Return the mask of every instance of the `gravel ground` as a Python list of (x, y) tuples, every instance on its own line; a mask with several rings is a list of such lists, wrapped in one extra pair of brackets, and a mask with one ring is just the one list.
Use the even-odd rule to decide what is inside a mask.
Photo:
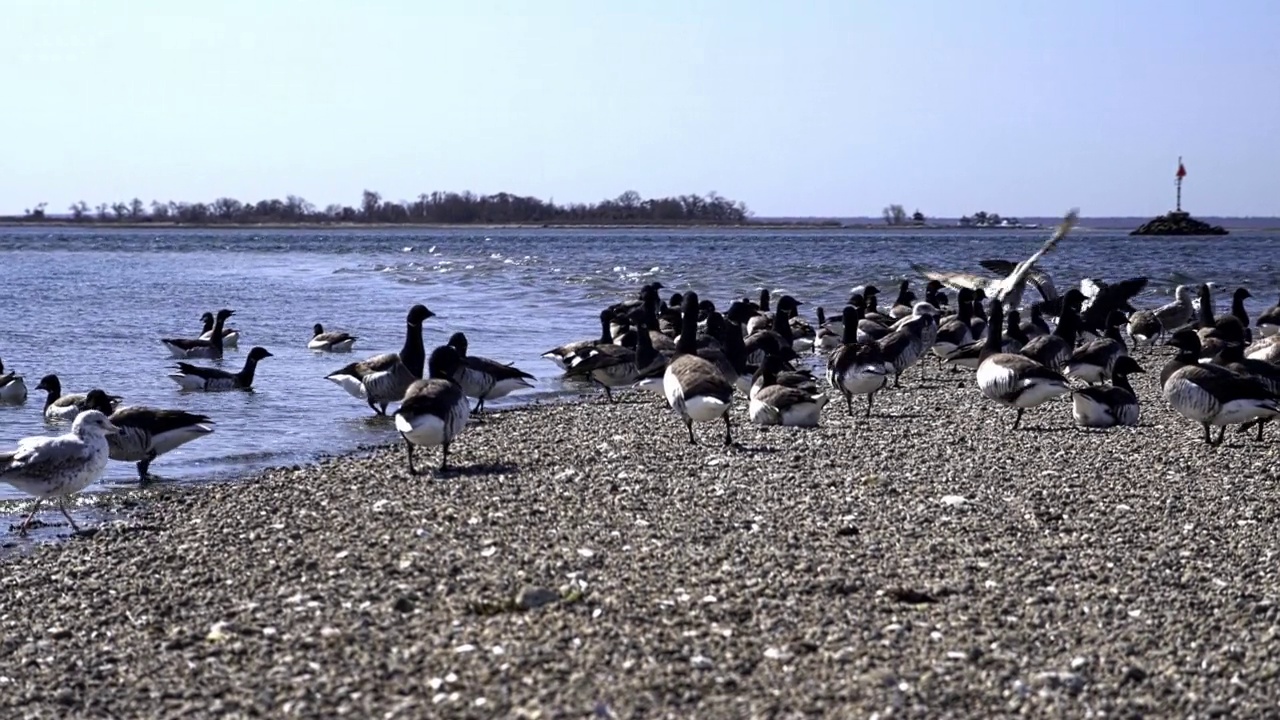
[(1092, 433), (1073, 429), (1066, 400), (1027, 414), (1028, 431), (1007, 432), (1013, 414), (986, 402), (961, 374), (921, 387), (914, 370), (902, 390), (881, 393), (873, 419), (848, 418), (833, 400), (818, 430), (750, 428), (739, 409), (740, 450), (719, 447), (720, 426), (698, 427), (706, 445), (689, 447), (680, 423), (654, 395), (613, 406), (592, 402), (499, 412), (455, 443), (458, 472), (445, 477), (407, 477), (400, 446), (308, 467), (271, 471), (245, 482), (99, 499), (127, 515), (89, 536), (40, 547), (0, 564), (0, 706), (12, 714), (87, 717), (839, 717), (1280, 717), (1277, 441), (1230, 434), (1220, 449), (1202, 446), (1198, 427), (1172, 414), (1154, 388), (1162, 358), (1142, 359), (1150, 374), (1133, 378), (1145, 402), (1143, 427)]

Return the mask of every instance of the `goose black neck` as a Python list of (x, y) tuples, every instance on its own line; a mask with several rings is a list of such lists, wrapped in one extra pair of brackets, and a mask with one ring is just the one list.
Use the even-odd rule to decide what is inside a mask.
[(789, 314), (780, 308), (776, 308), (773, 320), (773, 330), (789, 342), (793, 339), (790, 326), (789, 318)]
[(857, 339), (857, 327), (863, 318), (862, 310), (854, 305), (851, 313), (844, 315), (844, 323), (842, 331), (842, 343), (846, 345), (852, 345), (856, 343)]
[(405, 341), (400, 353), (400, 360), (415, 377), (422, 378), (425, 361), (425, 352), (423, 344), (422, 324), (407, 323)]
[(687, 297), (681, 315), (681, 330), (677, 344), (677, 354), (694, 354), (697, 350), (697, 318), (698, 310), (696, 302), (691, 304)]
[(980, 360), (985, 358), (992, 354), (1001, 353), (1003, 344), (1003, 309), (1001, 301), (994, 301), (992, 305), (987, 326), (987, 334), (980, 355)]
[(1073, 347), (1077, 338), (1078, 326), (1079, 321), (1076, 312), (1064, 308), (1063, 312), (1055, 329), (1054, 334), (1067, 342), (1068, 346)]
[(214, 348), (220, 351), (223, 349), (223, 330), (226, 317), (221, 313), (216, 316), (212, 332), (211, 342)]
[(728, 361), (739, 374), (745, 374), (747, 365), (745, 344), (742, 327), (739, 323), (726, 319), (726, 329), (723, 340), (723, 351)]
[(1112, 380), (1112, 382), (1115, 387), (1122, 389), (1128, 392), (1132, 395), (1135, 394), (1133, 389), (1129, 381), (1127, 374), (1114, 374)]
[(246, 359), (244, 367), (238, 374), (241, 386), (246, 388), (252, 385), (255, 375), (258, 360), (251, 356)]
[(959, 307), (957, 309), (957, 319), (962, 323), (969, 324), (973, 317), (974, 304), (971, 300), (969, 301), (959, 303)]
[(1244, 301), (1243, 297), (1237, 296), (1233, 298), (1232, 309), (1232, 315), (1241, 320), (1244, 325), (1248, 326), (1248, 316), (1244, 306)]
[(608, 344), (612, 342), (611, 323), (611, 319), (607, 316), (601, 317), (601, 333), (599, 341), (602, 344)]

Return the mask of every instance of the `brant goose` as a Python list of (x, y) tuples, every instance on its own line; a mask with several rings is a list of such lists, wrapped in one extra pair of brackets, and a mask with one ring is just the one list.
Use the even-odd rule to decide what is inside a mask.
[(452, 346), (446, 345), (434, 349), (427, 364), (429, 378), (413, 381), (394, 415), (395, 426), (406, 442), (408, 474), (417, 475), (414, 465), (414, 446), (441, 447), (440, 472), (447, 469), (449, 451), (452, 441), (466, 429), (470, 413), (466, 394), (455, 378), (462, 366), (462, 358)]
[(385, 415), (388, 404), (401, 400), (410, 384), (422, 376), (425, 355), (422, 336), (423, 322), (436, 315), (422, 304), (414, 304), (407, 313), (405, 339), (400, 353), (383, 353), (361, 361), (352, 363), (326, 376), (354, 397), (365, 400), (378, 416)]
[(691, 445), (697, 442), (692, 427), (694, 422), (708, 422), (723, 418), (725, 425), (725, 445), (733, 444), (730, 414), (734, 387), (713, 363), (696, 354), (697, 293), (690, 291), (683, 298), (682, 330), (675, 355), (668, 363), (664, 376), (665, 395), (669, 405), (686, 425)]
[(273, 355), (264, 348), (256, 346), (249, 352), (242, 371), (232, 373), (218, 368), (202, 367), (180, 362), (176, 365), (178, 372), (168, 375), (184, 390), (214, 392), (251, 389), (258, 362)]

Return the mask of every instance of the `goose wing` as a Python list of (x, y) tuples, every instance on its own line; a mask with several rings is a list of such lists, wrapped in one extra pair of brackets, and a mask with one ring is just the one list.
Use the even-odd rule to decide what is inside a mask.
[(1078, 221), (1078, 209), (1073, 208), (1065, 215), (1062, 223), (1056, 228), (1054, 232), (1044, 245), (1023, 262), (1019, 263), (1013, 271), (997, 284), (993, 294), (994, 298), (1000, 302), (1004, 302), (1005, 298), (1024, 283), (1026, 278), (1043, 256), (1052, 251), (1063, 238), (1068, 234)]
[(1220, 366), (1202, 364), (1187, 366), (1179, 370), (1175, 375), (1180, 375), (1207, 391), (1223, 404), (1240, 400), (1277, 400), (1276, 396), (1258, 379), (1237, 373)]
[(489, 374), (497, 380), (516, 379), (534, 379), (534, 376), (509, 364), (504, 364), (485, 357), (467, 355), (464, 359), (465, 364), (472, 369)]
[(213, 422), (208, 416), (176, 409), (159, 409), (142, 406), (130, 406), (116, 411), (110, 417), (112, 423), (120, 427), (131, 427), (143, 429), (154, 435)]
[(351, 363), (326, 377), (333, 378), (339, 376), (347, 376), (359, 379), (363, 379), (369, 376), (390, 371), (400, 360), (398, 353), (384, 353), (363, 360)]
[(233, 378), (235, 374), (218, 368), (196, 366), (185, 362), (178, 362), (176, 365), (177, 369), (183, 374), (202, 378), (206, 380)]
[(929, 280), (935, 280), (955, 290), (964, 289), (976, 290), (981, 289), (985, 291), (997, 281), (991, 278), (968, 273), (935, 271), (913, 262), (910, 267), (919, 274)]
[[(1049, 301), (1057, 299), (1060, 295), (1052, 278), (1048, 273), (1038, 269), (1032, 269), (1026, 277), (1026, 281), (1031, 283), (1040, 293), (1044, 300)], [(989, 271), (1004, 277), (1013, 273), (1018, 266), (1011, 261), (1000, 259), (979, 260), (980, 265)]]

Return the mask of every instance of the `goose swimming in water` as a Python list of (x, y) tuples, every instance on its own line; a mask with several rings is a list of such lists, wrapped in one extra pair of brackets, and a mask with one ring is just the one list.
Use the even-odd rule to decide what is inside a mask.
[(693, 430), (693, 422), (710, 422), (722, 418), (725, 425), (724, 445), (731, 445), (733, 441), (730, 414), (734, 387), (711, 362), (696, 355), (697, 294), (691, 291), (685, 294), (682, 318), (682, 331), (675, 356), (668, 362), (664, 377), (665, 394), (669, 405), (685, 423), (691, 444), (697, 443)]
[(435, 348), (427, 364), (429, 378), (417, 380), (410, 386), (394, 415), (395, 426), (405, 440), (406, 445), (408, 474), (417, 475), (414, 465), (414, 447), (441, 447), (440, 471), (446, 471), (451, 443), (466, 429), (470, 415), (468, 398), (455, 379), (462, 365), (462, 359), (453, 347), (446, 345)]
[(192, 441), (214, 432), (213, 421), (205, 415), (174, 409), (160, 409), (144, 406), (131, 406), (113, 410), (104, 392), (96, 389), (89, 393), (87, 404), (89, 408), (110, 414), (109, 418), (119, 431), (108, 437), (109, 455), (111, 460), (136, 463), (140, 481), (146, 482), (152, 479), (148, 468), (156, 458)]
[(24, 404), (28, 396), (27, 388), (23, 377), (13, 372), (5, 374), (3, 362), (0, 360), (0, 404)]
[(399, 353), (383, 353), (358, 362), (351, 363), (325, 377), (337, 384), (354, 397), (365, 400), (376, 415), (384, 416), (388, 405), (402, 399), (406, 390), (416, 380), (421, 378), (425, 360), (425, 354), (422, 335), (424, 322), (435, 315), (423, 304), (414, 304), (407, 313), (404, 343)]
[(320, 322), (313, 325), (313, 336), (308, 343), (308, 349), (319, 351), (338, 353), (350, 352), (358, 337), (345, 332), (337, 331), (326, 331)]
[(845, 399), (849, 415), (853, 417), (852, 395), (867, 395), (866, 417), (870, 417), (875, 393), (888, 384), (888, 367), (878, 345), (871, 343), (860, 343), (856, 341), (857, 311), (853, 306), (846, 306), (843, 311), (844, 323), (843, 344), (828, 356), (827, 373), (828, 384), (840, 390)]
[(454, 380), (460, 385), (467, 396), (478, 399), (477, 406), (470, 412), (477, 413), (483, 411), (485, 400), (503, 397), (516, 390), (533, 388), (534, 376), (509, 364), (504, 364), (485, 357), (468, 355), (468, 340), (463, 332), (455, 332), (449, 339), (447, 344), (454, 349), (461, 361), (455, 371)]
[(822, 408), (827, 404), (828, 399), (826, 395), (777, 384), (776, 380), (777, 374), (782, 368), (782, 360), (776, 356), (769, 356), (757, 371), (755, 384), (759, 389), (752, 393), (748, 408), (748, 417), (757, 425), (775, 425), (801, 427), (816, 427), (819, 422)]
[(184, 359), (218, 359), (222, 357), (225, 343), (222, 333), (225, 321), (234, 314), (233, 310), (223, 308), (218, 311), (212, 331), (208, 339), (188, 339), (166, 338), (160, 340), (169, 350), (173, 357)]
[[(198, 339), (211, 341), (213, 336), (213, 329), (215, 325), (215, 317), (214, 313), (205, 311), (201, 316), (202, 326), (202, 333)], [(224, 348), (237, 348), (240, 337), (238, 330), (224, 327), (222, 334)]]
[(219, 392), (238, 390), (251, 390), (258, 363), (262, 360), (273, 355), (264, 348), (255, 346), (247, 356), (243, 369), (235, 373), (217, 368), (197, 366), (182, 362), (176, 363), (177, 372), (169, 374), (169, 378), (175, 381), (183, 390), (192, 391)]
[(1265, 310), (1259, 314), (1255, 322), (1261, 336), (1265, 338), (1268, 338), (1280, 335), (1280, 300), (1277, 304)]
[(18, 532), (24, 536), (36, 512), (45, 499), (56, 497), (61, 511), (76, 533), (80, 529), (65, 508), (65, 498), (84, 489), (102, 476), (108, 462), (109, 451), (106, 437), (118, 431), (105, 414), (90, 409), (76, 416), (68, 433), (63, 435), (27, 437), (19, 441), (16, 449), (0, 452), (0, 480), (35, 498), (35, 503)]
[(613, 311), (607, 308), (600, 313), (601, 335), (594, 339), (580, 340), (564, 344), (541, 354), (541, 357), (550, 360), (563, 370), (568, 369), (568, 361), (580, 355), (585, 356), (586, 351), (598, 346), (614, 344), (611, 329)]
[(1132, 357), (1125, 355), (1116, 358), (1111, 370), (1112, 386), (1092, 386), (1072, 391), (1073, 409), (1073, 419), (1078, 426), (1091, 428), (1104, 428), (1116, 426), (1138, 426), (1140, 411), (1139, 401), (1128, 379), (1128, 374), (1145, 372)]
[(975, 378), (978, 388), (985, 397), (1007, 407), (1014, 408), (1018, 411), (1012, 428), (1016, 430), (1026, 409), (1037, 407), (1047, 401), (1071, 392), (1066, 378), (1057, 372), (1022, 354), (1005, 353), (1001, 351), (1003, 340), (1003, 305), (998, 299), (991, 303), (991, 319)]
[[(44, 417), (48, 420), (71, 420), (87, 408), (88, 393), (77, 393), (63, 394), (60, 379), (56, 374), (50, 374), (42, 378), (36, 388), (47, 392), (44, 408)], [(113, 406), (121, 400), (120, 396), (106, 395)]]
[[(663, 357), (650, 345), (650, 334), (645, 326), (643, 311), (635, 310), (630, 316), (633, 323), (646, 331), (636, 333), (636, 344), (635, 349), (609, 343), (586, 348), (566, 362), (565, 379), (584, 378), (593, 381), (605, 389), (605, 400), (609, 403), (616, 402), (611, 389), (635, 385), (642, 377), (645, 371), (655, 364), (663, 362)], [(696, 326), (696, 312), (693, 319)], [(697, 339), (690, 338), (695, 344)]]

